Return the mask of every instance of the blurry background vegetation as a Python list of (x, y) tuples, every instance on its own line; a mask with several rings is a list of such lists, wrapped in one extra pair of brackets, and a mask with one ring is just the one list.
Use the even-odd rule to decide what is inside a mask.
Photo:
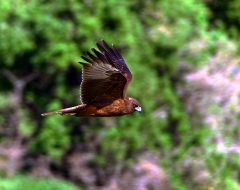
[[(142, 0), (104, 0), (61, 0), (57, 1), (33, 0), (8, 0), (0, 2), (0, 147), (0, 187), (7, 190), (18, 189), (69, 189), (165, 189), (240, 189), (240, 130), (239, 98), (240, 90), (239, 44), (240, 32), (240, 0), (175, 0), (171, 1), (163, 0), (146, 1)], [(82, 118), (55, 116), (41, 117), (41, 113), (79, 104), (79, 86), (81, 78), (80, 56), (102, 39), (110, 44), (114, 43), (123, 55), (134, 77), (127, 94), (141, 101), (143, 113), (114, 118)], [(65, 181), (71, 181), (74, 185)]]

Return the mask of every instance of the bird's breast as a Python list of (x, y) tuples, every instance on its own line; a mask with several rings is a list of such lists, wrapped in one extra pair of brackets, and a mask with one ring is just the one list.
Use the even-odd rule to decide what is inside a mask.
[(112, 102), (96, 102), (90, 105), (85, 104), (85, 105), (75, 111), (75, 116), (80, 117), (85, 117), (83, 116), (90, 117), (106, 117), (119, 116), (131, 113), (131, 112), (128, 111), (128, 107), (123, 99), (119, 99)]
[(118, 116), (127, 114), (126, 110), (126, 106), (124, 100), (120, 99), (118, 100), (116, 100), (110, 104), (107, 105), (102, 107), (101, 108), (97, 110), (97, 115), (100, 116), (107, 116), (105, 117), (114, 116)]

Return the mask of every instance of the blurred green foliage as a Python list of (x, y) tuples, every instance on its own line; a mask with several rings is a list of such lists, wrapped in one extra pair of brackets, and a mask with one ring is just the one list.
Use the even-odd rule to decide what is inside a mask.
[(240, 15), (240, 14), (238, 10), (240, 6), (240, 2), (239, 0), (221, 1), (216, 0), (212, 0), (212, 1), (205, 2), (209, 9), (209, 20), (213, 27), (218, 29), (232, 38), (236, 40), (239, 38), (240, 20), (239, 21)]
[[(220, 27), (211, 29), (209, 22), (218, 23), (221, 18), (221, 24), (227, 28), (226, 17), (216, 17), (212, 2), (208, 3), (199, 0), (149, 1), (136, 0), (130, 1), (122, 1), (110, 0), (102, 1), (94, 0), (88, 1), (66, 0), (55, 1), (33, 0), (9, 0), (0, 2), (0, 70), (8, 70), (19, 79), (36, 72), (37, 78), (27, 83), (23, 91), (20, 108), (16, 110), (13, 100), (9, 94), (14, 91), (14, 85), (5, 74), (0, 74), (0, 103), (0, 123), (3, 128), (9, 125), (10, 115), (15, 113), (14, 110), (20, 113), (18, 120), (19, 136), (25, 140), (29, 140), (29, 151), (36, 154), (44, 154), (57, 161), (61, 160), (62, 156), (77, 143), (89, 142), (92, 136), (97, 136), (101, 130), (104, 134), (103, 138), (98, 146), (99, 150), (94, 161), (102, 167), (108, 167), (113, 169), (117, 162), (124, 161), (126, 165), (133, 164), (142, 152), (149, 151), (160, 155), (162, 164), (166, 170), (175, 189), (186, 189), (190, 186), (177, 171), (178, 163), (190, 158), (198, 158), (203, 160), (208, 164), (208, 168), (219, 181), (220, 186), (228, 187), (238, 186), (238, 177), (229, 178), (229, 166), (223, 166), (221, 171), (215, 172), (218, 168), (220, 162), (227, 162), (227, 158), (215, 157), (214, 145), (209, 142), (211, 131), (206, 125), (194, 126), (178, 92), (177, 86), (184, 83), (179, 70), (179, 61), (184, 60), (193, 65), (202, 65), (219, 50), (216, 41), (229, 38)], [(41, 118), (41, 113), (79, 104), (79, 86), (81, 79), (81, 66), (77, 63), (86, 50), (95, 46), (94, 41), (106, 40), (110, 44), (114, 43), (122, 53), (133, 75), (133, 80), (128, 91), (128, 95), (139, 100), (142, 105), (143, 115), (135, 114), (117, 118), (114, 125), (107, 127), (102, 119), (94, 118), (81, 118), (54, 116)], [(228, 20), (234, 17), (236, 22), (231, 24), (237, 32), (239, 28), (239, 12), (229, 13), (230, 7), (239, 5), (239, 1), (223, 1), (219, 5), (228, 4), (228, 10), (221, 10), (221, 15), (227, 15)], [(193, 147), (200, 149), (201, 156), (194, 154)], [(9, 134), (3, 133), (0, 140), (5, 141)], [(7, 111), (5, 105), (7, 101), (13, 103)], [(200, 39), (203, 41), (204, 47), (195, 41)], [(235, 164), (239, 167), (237, 160), (232, 160)], [(239, 177), (239, 172), (235, 175)]]
[(37, 179), (30, 176), (18, 175), (12, 178), (0, 178), (0, 188), (3, 190), (33, 190), (31, 189), (38, 190), (43, 190), (41, 189), (50, 190), (80, 190), (76, 186), (68, 182), (61, 180), (63, 181), (61, 181), (57, 179)]

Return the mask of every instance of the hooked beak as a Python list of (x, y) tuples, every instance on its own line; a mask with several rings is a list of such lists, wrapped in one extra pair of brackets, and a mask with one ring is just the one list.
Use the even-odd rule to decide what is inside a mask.
[(139, 112), (140, 114), (142, 111), (142, 110), (140, 106), (136, 107), (135, 106), (135, 110)]

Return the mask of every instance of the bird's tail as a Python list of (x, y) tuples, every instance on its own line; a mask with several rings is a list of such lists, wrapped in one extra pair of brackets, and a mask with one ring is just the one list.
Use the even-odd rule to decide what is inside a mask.
[(56, 114), (62, 114), (61, 110), (56, 111), (50, 112), (49, 112), (41, 114), (42, 116), (46, 116)]
[(83, 105), (80, 105), (72, 107), (66, 108), (59, 110), (51, 112), (49, 112), (41, 114), (42, 116), (46, 116), (55, 114), (66, 115), (73, 116), (75, 115), (77, 110), (81, 109), (86, 105), (81, 104)]

